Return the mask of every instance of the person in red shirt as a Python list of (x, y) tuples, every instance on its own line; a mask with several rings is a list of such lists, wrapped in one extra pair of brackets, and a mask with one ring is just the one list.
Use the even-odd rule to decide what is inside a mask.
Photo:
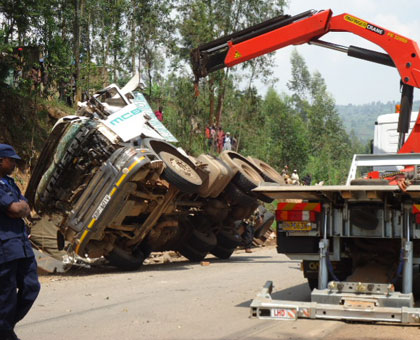
[(159, 121), (163, 121), (163, 110), (162, 106), (159, 106), (158, 110), (156, 112), (155, 110), (155, 115)]

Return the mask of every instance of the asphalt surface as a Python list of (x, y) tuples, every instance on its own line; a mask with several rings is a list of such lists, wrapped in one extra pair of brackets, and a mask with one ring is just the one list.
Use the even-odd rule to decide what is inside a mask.
[(142, 339), (169, 339), (173, 340), (196, 339), (256, 339), (405, 339), (418, 339), (420, 335), (420, 326), (399, 326), (383, 324), (352, 324), (339, 321), (310, 320), (282, 321), (250, 319), (249, 304), (268, 279), (274, 282), (273, 298), (278, 299), (310, 301), (310, 291), (300, 269), (300, 264), (276, 253), (275, 247), (259, 248), (251, 255), (238, 250), (228, 262), (208, 256), (208, 265), (193, 264), (183, 260), (171, 263), (145, 265), (138, 272), (121, 272), (111, 268), (78, 269), (62, 275), (41, 276), (42, 287), (40, 295), (29, 314), (16, 326), (16, 332), (22, 340), (117, 339), (121, 340)]

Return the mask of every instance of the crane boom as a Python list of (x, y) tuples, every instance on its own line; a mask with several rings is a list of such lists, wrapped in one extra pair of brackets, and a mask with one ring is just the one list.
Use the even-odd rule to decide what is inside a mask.
[[(399, 152), (420, 152), (420, 117), (416, 124), (416, 128), (405, 143), (405, 135), (408, 131), (413, 99), (413, 87), (420, 88), (420, 51), (416, 42), (401, 35), (350, 14), (345, 13), (334, 16), (331, 9), (318, 11), (310, 10), (294, 16), (286, 15), (279, 16), (243, 30), (201, 45), (191, 51), (191, 63), (196, 82), (210, 73), (223, 68), (236, 65), (290, 45), (312, 44), (344, 52), (349, 56), (397, 68), (401, 78), (402, 93), (401, 98), (401, 112), (397, 129), (400, 134), (399, 145)], [(381, 47), (386, 53), (379, 52), (354, 46), (346, 47), (319, 40), (329, 32), (348, 32), (359, 36)]]

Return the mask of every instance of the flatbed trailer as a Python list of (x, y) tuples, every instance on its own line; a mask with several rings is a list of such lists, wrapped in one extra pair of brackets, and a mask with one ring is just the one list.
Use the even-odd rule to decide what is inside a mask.
[[(269, 280), (251, 304), (251, 316), (264, 319), (295, 319), (300, 318), (395, 322), (402, 323), (420, 323), (420, 308), (415, 308), (413, 293), (413, 268), (420, 263), (420, 185), (416, 182), (403, 189), (397, 185), (352, 185), (352, 183), (361, 183), (356, 180), (360, 167), (372, 167), (382, 165), (414, 165), (416, 175), (420, 167), (420, 154), (388, 154), (386, 155), (355, 155), (346, 185), (330, 186), (278, 186), (263, 184), (254, 190), (272, 198), (286, 201), (277, 212), (277, 221), (278, 251), (293, 259), (305, 261), (318, 261), (318, 287), (311, 292), (311, 302), (283, 301), (271, 300), (272, 284)], [(338, 280), (333, 273), (332, 262), (339, 263), (345, 259), (358, 257), (357, 250), (348, 246), (354, 242), (372, 240), (384, 254), (389, 250), (384, 247), (400, 244), (400, 257), (394, 278), (401, 280), (401, 292), (396, 291), (396, 280), (388, 282), (370, 282)], [(314, 204), (319, 206), (317, 216), (301, 213)], [(286, 203), (291, 201), (301, 200), (302, 203)], [(348, 268), (348, 275), (356, 268)], [(312, 252), (317, 244), (318, 252)], [(291, 216), (284, 212), (294, 212)], [(390, 261), (389, 266), (396, 265)], [(360, 208), (366, 211), (361, 213)]]

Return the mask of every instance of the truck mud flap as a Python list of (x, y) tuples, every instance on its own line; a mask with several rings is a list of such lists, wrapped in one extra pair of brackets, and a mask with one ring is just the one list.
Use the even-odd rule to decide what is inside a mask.
[[(396, 305), (393, 307), (377, 306), (377, 296), (371, 296), (359, 294), (343, 292), (342, 294), (335, 294), (334, 298), (338, 299), (338, 303), (328, 303), (330, 293), (328, 289), (322, 290), (315, 290), (312, 294), (312, 302), (291, 301), (281, 300), (272, 300), (271, 295), (273, 285), (272, 281), (267, 281), (264, 287), (257, 295), (251, 303), (251, 317), (262, 319), (285, 320), (295, 320), (299, 318), (314, 319), (339, 320), (344, 320), (368, 322), (387, 322), (405, 324), (416, 324), (420, 323), (420, 308), (416, 308), (404, 306), (411, 304), (412, 294), (403, 294), (396, 292), (390, 292), (383, 294), (382, 298), (391, 299), (390, 305)], [(314, 294), (316, 299), (322, 300), (324, 295), (326, 303), (314, 302)], [(380, 293), (384, 293), (383, 288), (384, 285), (377, 285)]]

